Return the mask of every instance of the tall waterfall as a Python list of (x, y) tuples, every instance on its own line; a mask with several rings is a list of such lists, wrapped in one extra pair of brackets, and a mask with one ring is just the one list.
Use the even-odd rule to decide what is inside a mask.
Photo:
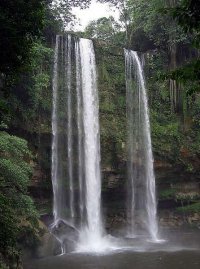
[(128, 228), (128, 232), (129, 236), (134, 236), (138, 233), (143, 233), (145, 230), (152, 240), (157, 240), (157, 235), (158, 231), (157, 222), (156, 196), (155, 189), (155, 180), (153, 164), (153, 159), (151, 139), (150, 128), (147, 93), (142, 65), (137, 53), (133, 51), (125, 50), (126, 77), (127, 105), (127, 127), (128, 131), (127, 140), (127, 154), (128, 182), (127, 186), (128, 192), (127, 206)]
[(54, 218), (54, 222), (55, 222), (59, 219), (61, 206), (59, 196), (59, 186), (57, 178), (58, 178), (58, 122), (57, 111), (57, 107), (58, 91), (57, 93), (58, 87), (58, 71), (57, 73), (58, 67), (58, 58), (59, 42), (59, 38), (57, 35), (56, 39), (56, 43), (54, 61), (53, 82), (53, 102), (52, 123), (52, 131), (53, 135), (52, 146), (52, 180), (54, 196), (53, 210)]
[(66, 253), (66, 242), (70, 238), (66, 234), (69, 228), (78, 234), (71, 239), (74, 243), (80, 245), (80, 248), (91, 249), (100, 248), (103, 230), (101, 216), (101, 186), (100, 163), (100, 147), (98, 94), (95, 55), (92, 40), (74, 38), (70, 35), (65, 37), (61, 36), (56, 36), (56, 41), (54, 61), (53, 84), (53, 102), (52, 125), (53, 138), (52, 141), (52, 179), (54, 198), (54, 204), (53, 208), (54, 218), (52, 229), (61, 243), (62, 247), (62, 252)]
[(86, 195), (85, 199), (86, 211), (87, 226), (82, 239), (84, 245), (86, 241), (87, 244), (95, 248), (96, 244), (100, 241), (102, 236), (101, 206), (101, 186), (100, 163), (100, 144), (99, 121), (99, 113), (97, 81), (96, 66), (95, 59), (95, 55), (92, 41), (85, 39), (80, 39), (79, 43), (80, 45), (80, 54), (76, 55), (76, 57), (80, 57), (81, 73), (83, 112), (84, 147), (85, 175), (85, 179)]
[(75, 214), (74, 209), (74, 192), (73, 171), (73, 147), (72, 120), (72, 62), (71, 64), (72, 58), (72, 39), (70, 35), (68, 35), (66, 42), (65, 40), (66, 51), (65, 55), (66, 59), (65, 69), (66, 78), (65, 76), (66, 81), (67, 91), (67, 147), (68, 167), (68, 174), (69, 182), (70, 196), (69, 194), (70, 200), (70, 216), (72, 221), (74, 221)]

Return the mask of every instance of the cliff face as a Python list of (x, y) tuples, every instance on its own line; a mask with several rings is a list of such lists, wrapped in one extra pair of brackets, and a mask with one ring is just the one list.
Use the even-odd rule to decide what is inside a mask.
[[(159, 218), (161, 225), (176, 226), (186, 223), (198, 225), (200, 224), (200, 139), (198, 140), (200, 128), (199, 122), (196, 115), (200, 114), (200, 96), (195, 96), (194, 100), (190, 100), (190, 111), (183, 119), (178, 115), (171, 112), (170, 95), (170, 85), (168, 81), (158, 80), (156, 78), (158, 72), (166, 67), (166, 60), (163, 55), (158, 52), (146, 53), (146, 62), (145, 71), (147, 79), (149, 101), (151, 116), (152, 138), (154, 155), (158, 203)], [(122, 49), (99, 41), (95, 41), (95, 47), (98, 72), (98, 80), (100, 107), (101, 150), (103, 189), (103, 207), (104, 213), (107, 217), (107, 228), (110, 229), (113, 225), (120, 228), (125, 224), (126, 206), (126, 98), (124, 57)], [(52, 195), (51, 176), (50, 170), (51, 164), (51, 128), (50, 124), (51, 112), (51, 107), (49, 107), (49, 112), (44, 114), (40, 122), (37, 122), (37, 128), (33, 134), (28, 126), (23, 134), (28, 140), (31, 148), (35, 154), (34, 173), (31, 187), (30, 188), (31, 193), (35, 199), (39, 210), (44, 219), (48, 219), (47, 215), (51, 214)], [(48, 97), (51, 101), (51, 90)]]

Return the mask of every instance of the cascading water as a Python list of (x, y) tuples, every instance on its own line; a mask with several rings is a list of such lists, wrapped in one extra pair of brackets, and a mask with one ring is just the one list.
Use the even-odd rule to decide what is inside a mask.
[[(54, 204), (53, 208), (54, 218), (51, 230), (61, 244), (62, 253), (66, 253), (70, 247), (83, 251), (101, 251), (114, 248), (103, 236), (104, 231), (102, 223), (101, 210), (101, 190), (100, 157), (99, 116), (98, 100), (97, 79), (94, 48), (91, 40), (74, 38), (70, 35), (56, 37), (56, 43), (54, 61), (53, 84), (53, 97), (52, 130), (53, 134), (52, 145), (52, 180), (54, 196)], [(129, 227), (129, 235), (133, 236), (138, 228), (147, 230), (152, 239), (157, 240), (156, 202), (155, 195), (155, 180), (153, 168), (153, 159), (151, 145), (150, 128), (146, 90), (142, 68), (139, 58), (136, 52), (125, 50), (126, 64), (127, 104), (128, 128), (128, 173), (129, 205), (128, 209)]]
[(128, 155), (127, 159), (128, 179), (128, 196), (127, 205), (128, 229), (128, 236), (134, 237), (138, 233), (142, 233), (145, 229), (152, 240), (157, 241), (158, 234), (156, 202), (155, 183), (152, 148), (150, 130), (150, 126), (147, 95), (142, 65), (137, 53), (129, 50), (125, 50), (126, 72), (127, 106), (127, 124), (128, 128), (127, 145), (127, 151)]
[(82, 87), (81, 78), (82, 80), (81, 71), (81, 66), (80, 49), (79, 42), (78, 40), (75, 44), (76, 67), (76, 86), (77, 106), (77, 118), (78, 138), (78, 172), (79, 192), (79, 203), (80, 223), (81, 228), (83, 224), (84, 212), (84, 207), (85, 203), (84, 196), (84, 157), (83, 136), (83, 120), (82, 115), (83, 111), (82, 106), (83, 108), (82, 93)]
[[(72, 159), (71, 154), (69, 157), (69, 148), (72, 148), (71, 121), (72, 121), (70, 112), (66, 108), (66, 104), (70, 104), (71, 92), (71, 51), (66, 56), (65, 52), (70, 50), (71, 44), (70, 46), (69, 37), (65, 40), (62, 36), (56, 36), (56, 42), (54, 60), (53, 83), (53, 101), (52, 124), (52, 131), (53, 135), (52, 144), (52, 181), (54, 197), (53, 204), (53, 209), (54, 221), (51, 226), (51, 230), (55, 235), (61, 245), (62, 253), (65, 253), (65, 235), (60, 233), (58, 230), (66, 226), (69, 227), (73, 227), (74, 218), (73, 197), (74, 190), (71, 176), (72, 166)], [(69, 176), (69, 188), (66, 180)], [(70, 133), (65, 131), (70, 129)]]
[(82, 243), (88, 245), (93, 248), (95, 248), (101, 240), (102, 234), (101, 207), (100, 209), (101, 201), (101, 186), (100, 163), (100, 148), (99, 125), (99, 117), (98, 98), (97, 81), (95, 55), (92, 41), (85, 39), (80, 39), (79, 43), (80, 47), (81, 79), (82, 88), (83, 106), (83, 119), (84, 141), (84, 151), (85, 173), (86, 195), (85, 200), (87, 225), (85, 229)]
[(65, 71), (66, 77), (65, 75), (67, 90), (67, 140), (67, 147), (68, 167), (68, 172), (69, 184), (70, 196), (69, 194), (70, 200), (70, 206), (69, 204), (70, 210), (70, 218), (73, 224), (75, 215), (74, 208), (74, 191), (73, 170), (73, 150), (72, 121), (72, 71), (72, 62), (71, 64), (72, 58), (72, 39), (70, 35), (68, 35), (65, 44), (67, 53), (65, 53), (66, 60)]
[[(52, 149), (52, 178), (54, 197), (54, 222), (52, 225), (52, 230), (61, 244), (63, 254), (67, 251), (66, 245), (69, 240), (68, 231), (73, 231), (74, 236), (70, 237), (70, 244), (78, 245), (78, 249), (83, 250), (98, 251), (105, 247), (102, 240), (103, 232), (103, 227), (101, 217), (101, 186), (100, 163), (100, 146), (99, 121), (98, 94), (95, 55), (92, 41), (85, 39), (76, 39), (68, 35), (67, 37), (59, 36), (56, 37), (56, 43), (54, 61), (53, 90), (53, 102), (52, 125), (53, 134)], [(73, 78), (76, 78), (74, 83)]]
[(57, 179), (58, 177), (58, 127), (57, 120), (58, 122), (57, 116), (57, 112), (58, 86), (58, 71), (57, 73), (58, 67), (58, 60), (59, 40), (59, 36), (57, 36), (56, 39), (56, 43), (54, 61), (53, 82), (53, 102), (52, 123), (52, 131), (53, 135), (52, 144), (52, 180), (54, 196), (53, 210), (54, 218), (54, 222), (56, 222), (59, 218), (59, 210), (60, 206), (59, 197), (59, 188)]

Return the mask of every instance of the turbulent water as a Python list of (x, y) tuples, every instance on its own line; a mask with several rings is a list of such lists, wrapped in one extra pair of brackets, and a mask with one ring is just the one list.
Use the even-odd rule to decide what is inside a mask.
[(127, 206), (128, 228), (128, 236), (133, 237), (139, 234), (149, 235), (152, 240), (157, 240), (158, 234), (156, 204), (155, 181), (153, 162), (152, 146), (151, 141), (150, 127), (148, 106), (147, 93), (143, 71), (142, 64), (136, 52), (128, 50), (125, 50), (126, 72), (126, 84), (127, 94), (126, 98), (127, 102), (127, 133), (128, 131), (127, 140), (128, 164), (128, 183), (127, 190), (128, 188)]
[(190, 268), (195, 269), (200, 269), (200, 232), (196, 229), (182, 230), (175, 228), (177, 229), (166, 231), (165, 229), (165, 234), (162, 234), (162, 237), (168, 236), (169, 240), (161, 244), (144, 240), (144, 238), (139, 238), (143, 242), (138, 241), (138, 238), (132, 239), (126, 239), (126, 242), (121, 242), (121, 248), (115, 251), (105, 252), (105, 254), (98, 255), (73, 252), (62, 256), (46, 257), (42, 259), (30, 260), (30, 256), (23, 264), (23, 268), (28, 269), (42, 269), (46, 268), (53, 269), (59, 268), (60, 269), (134, 269), (186, 269)]
[[(52, 125), (53, 136), (52, 147), (52, 178), (54, 197), (54, 221), (51, 227), (52, 231), (61, 243), (63, 253), (67, 252), (68, 244), (73, 245), (81, 249), (95, 249), (101, 247), (101, 240), (103, 231), (101, 217), (101, 187), (100, 164), (99, 110), (98, 103), (98, 95), (95, 56), (92, 40), (83, 39), (75, 39), (68, 35), (67, 37), (57, 36), (56, 43), (54, 61), (53, 90), (53, 102)], [(74, 234), (70, 238), (70, 243), (68, 233)]]

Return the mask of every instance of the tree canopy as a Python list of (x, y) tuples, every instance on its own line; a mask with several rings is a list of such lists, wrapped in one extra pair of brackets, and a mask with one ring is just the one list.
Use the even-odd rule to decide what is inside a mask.
[(2, 0), (0, 3), (0, 62), (0, 73), (5, 75), (10, 74), (19, 70), (23, 67), (25, 63), (28, 59), (29, 52), (32, 45), (33, 41), (39, 37), (43, 28), (44, 24), (45, 1), (37, 0), (32, 0), (28, 1), (22, 0), (17, 1), (13, 0), (8, 1), (6, 0)]

